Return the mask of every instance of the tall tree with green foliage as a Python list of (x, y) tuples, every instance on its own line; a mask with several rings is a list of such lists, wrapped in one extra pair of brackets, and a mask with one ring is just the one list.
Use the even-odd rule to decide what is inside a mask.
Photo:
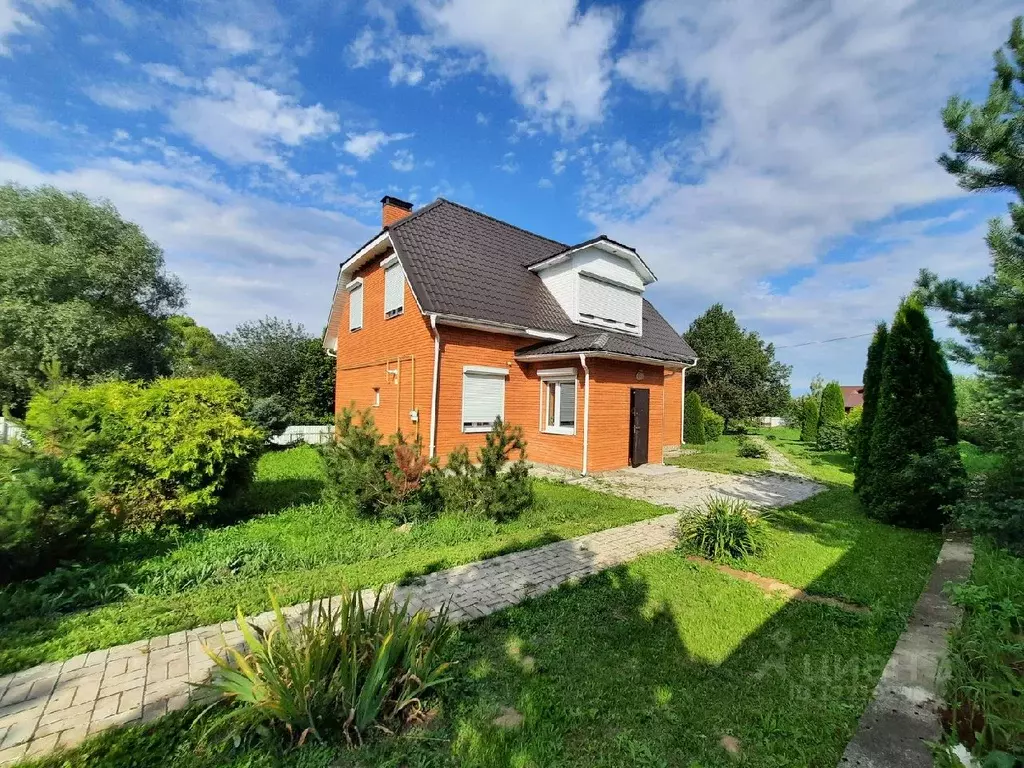
[(885, 345), (877, 409), (872, 427), (870, 450), (872, 470), (862, 487), (862, 497), (872, 515), (886, 522), (912, 527), (937, 529), (946, 521), (950, 506), (961, 498), (966, 477), (957, 447), (957, 428), (954, 383), (939, 345), (935, 340), (923, 307), (917, 299), (905, 299), (895, 316)]
[(820, 408), (818, 400), (812, 396), (804, 396), (801, 402), (802, 413), (800, 441), (806, 443), (816, 444), (818, 437), (818, 424), (820, 416)]
[(837, 381), (831, 381), (823, 389), (819, 413), (818, 425), (817, 446), (819, 450), (828, 451), (839, 451), (844, 450), (846, 442), (843, 424), (845, 413), (844, 402), (841, 387)]
[(7, 404), (17, 413), (22, 413), (43, 362), (58, 359), (65, 376), (78, 381), (100, 378), (149, 379), (168, 372), (164, 351), (169, 334), (166, 318), (184, 303), (184, 288), (178, 279), (165, 271), (163, 252), (137, 225), (123, 219), (109, 202), (97, 203), (80, 194), (68, 194), (51, 187), (31, 189), (9, 184), (0, 186), (0, 405)]
[(687, 379), (693, 390), (700, 394), (702, 402), (724, 418), (728, 427), (728, 421), (752, 416), (777, 415), (785, 411), (789, 398), (789, 377), (791, 368), (775, 360), (775, 346), (763, 341), (757, 333), (746, 331), (740, 327), (733, 313), (724, 309), (723, 304), (715, 304), (691, 324), (684, 337), (697, 354), (698, 362), (688, 373)]
[(254, 401), (272, 398), (294, 418), (302, 422), (321, 421), (333, 417), (334, 387), (334, 360), (326, 354), (319, 339), (310, 336), (302, 325), (271, 316), (260, 320), (241, 323), (233, 332), (219, 338), (224, 350), (223, 374), (240, 383)]
[(863, 407), (858, 436), (858, 443), (855, 460), (854, 490), (859, 491), (864, 487), (871, 472), (871, 454), (870, 450), (872, 431), (877, 411), (879, 392), (881, 384), (883, 362), (888, 335), (888, 329), (885, 323), (879, 323), (868, 349), (865, 371), (863, 377)]
[(941, 155), (939, 162), (965, 190), (1009, 193), (1013, 198), (1009, 204), (1009, 221), (997, 219), (990, 220), (987, 241), (992, 263), (992, 273), (974, 285), (957, 280), (940, 280), (935, 274), (923, 270), (917, 286), (928, 304), (950, 312), (950, 324), (962, 333), (967, 343), (955, 347), (956, 358), (976, 365), (995, 398), (1002, 401), (1007, 444), (1018, 438), (1024, 406), (1024, 23), (1020, 17), (1014, 20), (1006, 48), (995, 53), (994, 77), (985, 101), (979, 105), (954, 95), (943, 110), (943, 121), (951, 140), (951, 152)]
[(702, 402), (698, 393), (691, 391), (686, 394), (684, 405), (684, 440), (686, 444), (700, 445), (705, 444), (706, 438), (704, 424), (704, 415)]
[(171, 374), (176, 377), (204, 377), (219, 373), (224, 364), (224, 349), (211, 330), (198, 324), (194, 319), (185, 315), (175, 315), (167, 319), (169, 335), (166, 353)]

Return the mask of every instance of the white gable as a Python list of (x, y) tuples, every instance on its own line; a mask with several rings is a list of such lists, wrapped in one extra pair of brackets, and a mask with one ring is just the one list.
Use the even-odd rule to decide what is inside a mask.
[(642, 303), (645, 279), (630, 260), (611, 253), (598, 242), (571, 252), (563, 259), (553, 259), (551, 264), (536, 270), (545, 285), (569, 317), (574, 323), (639, 335), (642, 333)]

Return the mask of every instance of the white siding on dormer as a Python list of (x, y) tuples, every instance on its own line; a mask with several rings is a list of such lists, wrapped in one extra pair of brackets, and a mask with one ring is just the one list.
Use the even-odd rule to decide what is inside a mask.
[(567, 260), (538, 272), (542, 281), (572, 322), (638, 335), (642, 333), (642, 299), (644, 288), (643, 278), (629, 261), (592, 245), (575, 253)]

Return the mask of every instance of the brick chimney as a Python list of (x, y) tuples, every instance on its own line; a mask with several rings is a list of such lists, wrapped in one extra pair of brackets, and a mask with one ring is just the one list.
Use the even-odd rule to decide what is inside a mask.
[(392, 196), (385, 196), (381, 199), (382, 207), (382, 226), (386, 227), (399, 221), (409, 215), (413, 208), (412, 204)]

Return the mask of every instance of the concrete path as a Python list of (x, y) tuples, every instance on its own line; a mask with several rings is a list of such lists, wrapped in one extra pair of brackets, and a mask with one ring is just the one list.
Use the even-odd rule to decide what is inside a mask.
[(942, 590), (948, 581), (961, 582), (969, 577), (973, 560), (973, 551), (969, 542), (947, 540), (943, 545), (930, 581), (918, 601), (907, 627), (897, 644), (874, 692), (872, 700), (860, 719), (858, 729), (840, 761), (841, 768), (932, 768), (933, 758), (925, 742), (936, 742), (942, 737), (938, 709), (942, 705), (940, 667), (947, 650), (947, 634), (959, 620), (960, 610), (952, 606)]
[[(80, 655), (63, 662), (45, 664), (0, 678), (0, 766), (76, 744), (88, 736), (117, 725), (150, 720), (188, 705), (195, 683), (207, 681), (214, 665), (203, 649), (205, 642), (220, 648), (222, 633), (227, 643), (241, 647), (242, 637), (234, 622), (230, 621)], [(652, 519), (466, 565), (426, 576), (408, 586), (395, 589), (400, 603), (410, 597), (410, 610), (435, 610), (451, 599), (451, 618), (457, 622), (478, 618), (549, 590), (565, 582), (593, 574), (643, 555), (674, 547), (678, 511)], [(823, 489), (816, 484), (793, 479), (731, 476), (656, 465), (589, 478), (587, 484), (597, 490), (638, 498), (682, 510), (716, 493), (741, 498), (761, 506), (780, 506), (798, 501)], [(271, 622), (274, 614), (266, 613), (252, 619), (257, 625)], [(309, 604), (286, 608), (286, 615), (297, 616)]]

